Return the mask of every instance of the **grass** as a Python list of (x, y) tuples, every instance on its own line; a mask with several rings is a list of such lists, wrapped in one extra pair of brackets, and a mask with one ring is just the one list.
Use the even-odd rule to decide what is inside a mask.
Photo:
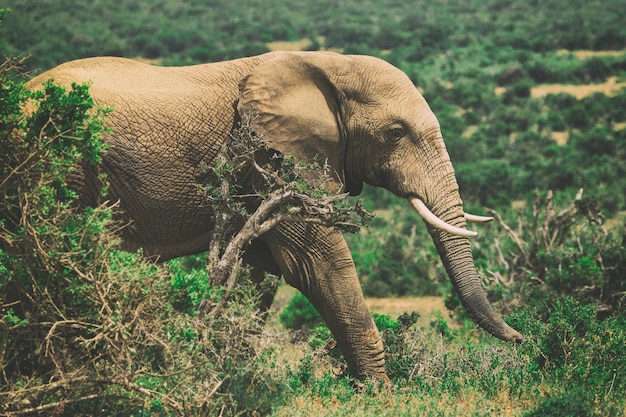
[[(413, 297), (406, 299), (367, 299), (373, 311), (384, 311), (394, 314), (421, 304), (423, 317), (398, 327), (403, 320), (374, 316), (383, 337), (387, 355), (387, 369), (392, 381), (392, 387), (356, 382), (344, 374), (336, 351), (326, 352), (315, 347), (323, 345), (313, 330), (314, 343), (301, 341), (296, 344), (288, 343), (289, 337), (280, 338), (276, 368), (289, 367), (290, 389), (272, 408), (272, 416), (467, 416), (572, 416), (626, 416), (623, 400), (623, 386), (624, 360), (620, 357), (625, 338), (624, 320), (617, 317), (601, 321), (595, 320), (595, 305), (582, 305), (569, 298), (560, 299), (547, 309), (544, 319), (534, 309), (522, 308), (508, 319), (527, 336), (521, 344), (504, 343), (493, 338), (466, 319), (455, 319), (441, 313), (441, 300), (436, 297)], [(294, 290), (282, 288), (277, 296), (281, 313), (290, 306), (285, 302)], [(288, 330), (275, 327), (277, 334), (286, 334)], [(322, 338), (329, 334), (322, 332)]]
[(444, 298), (435, 296), (424, 296), (422, 297), (403, 297), (395, 298), (391, 297), (379, 298), (366, 298), (366, 302), (371, 312), (375, 313), (388, 315), (394, 318), (398, 318), (401, 314), (416, 311), (420, 316), (420, 322), (429, 323), (436, 315), (447, 312), (447, 310), (444, 304)]
[(270, 42), (266, 44), (268, 48), (272, 51), (302, 51), (307, 49), (313, 42), (309, 39), (304, 39), (297, 41), (278, 41)]
[[(556, 314), (552, 311), (541, 319), (540, 313), (530, 314), (522, 321), (527, 340), (520, 345), (510, 345), (494, 339), (468, 322), (450, 320), (440, 298), (367, 299), (372, 312), (397, 317), (400, 313), (417, 310), (421, 316), (415, 325), (400, 332), (384, 332), (393, 387), (381, 387), (358, 383), (343, 374), (337, 351), (326, 354), (317, 347), (327, 332), (317, 336), (317, 342), (292, 342), (291, 334), (281, 326), (277, 313), (288, 304), (295, 291), (284, 286), (278, 295), (265, 330), (253, 329), (252, 342), (238, 343), (237, 337), (247, 329), (246, 323), (238, 324), (236, 319), (251, 317), (247, 310), (228, 317), (215, 333), (217, 340), (206, 341), (196, 352), (194, 345), (197, 340), (184, 322), (177, 323), (163, 301), (167, 297), (156, 293), (150, 298), (165, 311), (146, 318), (154, 335), (163, 335), (160, 339), (143, 336), (142, 330), (125, 330), (122, 325), (135, 323), (137, 314), (121, 324), (119, 334), (106, 329), (121, 340), (133, 335), (138, 341), (139, 351), (129, 344), (125, 348), (134, 357), (131, 377), (143, 372), (144, 377), (136, 379), (140, 389), (128, 396), (144, 401), (155, 396), (139, 397), (149, 389), (163, 396), (186, 400), (188, 409), (201, 414), (191, 401), (208, 386), (215, 398), (214, 415), (335, 416), (488, 416), (624, 416), (625, 368), (624, 357), (625, 323), (596, 322), (592, 316)], [(516, 55), (499, 47), (483, 60), (483, 46), (420, 60), (411, 73), (418, 84), (427, 84), (434, 76), (450, 90), (459, 76), (472, 78), (481, 73), (489, 81), (518, 60)], [(596, 57), (619, 58), (625, 51), (560, 51), (544, 56), (529, 54), (557, 74), (564, 73), (568, 78), (549, 80), (555, 83), (530, 87), (531, 97), (542, 97), (546, 94), (566, 92), (580, 98), (598, 92), (611, 95), (626, 85), (620, 77), (596, 78), (596, 84), (578, 85), (566, 84), (581, 79), (573, 77), (573, 71), (583, 60)], [(128, 305), (127, 311), (144, 313), (158, 309), (132, 308), (138, 278), (125, 284), (130, 297), (112, 297), (111, 305)], [(312, 46), (309, 40), (267, 43), (265, 37), (261, 42), (274, 50), (301, 50)], [(182, 341), (173, 349), (161, 349), (159, 344), (173, 335)], [(475, 118), (463, 132), (472, 137), (477, 127)], [(176, 379), (188, 369), (197, 369), (198, 375)], [(477, 101), (454, 113), (458, 119)], [(553, 137), (562, 143), (570, 139), (563, 133)], [(190, 392), (189, 397), (175, 392), (178, 386)], [(392, 217), (393, 210), (379, 212), (380, 217)], [(297, 39), (308, 34), (299, 33), (286, 38)], [(87, 388), (67, 385), (63, 390)], [(399, 59), (399, 63), (412, 70), (412, 66)], [(123, 359), (116, 349), (113, 359)], [(63, 397), (51, 399), (63, 405)], [(252, 359), (246, 358), (245, 350), (251, 351)], [(18, 319), (7, 313), (7, 321)], [(127, 400), (129, 408), (138, 401)], [(324, 47), (325, 40), (318, 37), (318, 42)], [(108, 375), (101, 370), (99, 380)], [(160, 379), (152, 377), (160, 374), (168, 377)], [(22, 402), (36, 404), (32, 398)], [(580, 262), (580, 268), (590, 265)]]
[(531, 406), (527, 403), (512, 399), (505, 394), (493, 400), (487, 400), (481, 395), (474, 393), (469, 393), (463, 398), (453, 397), (446, 395), (426, 395), (415, 388), (415, 390), (377, 392), (374, 394), (354, 395), (347, 401), (332, 400), (328, 401), (318, 398), (297, 397), (289, 404), (272, 415), (279, 417), (296, 416), (300, 417), (327, 416), (363, 417), (376, 416), (483, 416), (516, 416), (520, 415)]
[(595, 57), (619, 57), (626, 54), (626, 50), (600, 51), (582, 50), (570, 51), (565, 49), (563, 50), (556, 51), (556, 54), (560, 56), (565, 56), (570, 54), (574, 55), (578, 59), (582, 60)]
[(531, 88), (531, 98), (537, 98), (544, 97), (550, 94), (554, 94), (565, 93), (573, 96), (580, 100), (593, 94), (600, 93), (610, 96), (616, 96), (622, 89), (626, 87), (626, 82), (620, 82), (617, 76), (613, 76), (608, 78), (604, 83), (580, 85), (548, 84), (539, 85)]
[[(520, 416), (535, 404), (531, 396), (517, 394), (513, 380), (502, 376), (508, 372), (525, 374), (523, 356), (519, 356), (515, 347), (493, 340), (489, 343), (477, 342), (473, 333), (470, 338), (473, 342), (468, 345), (466, 336), (444, 336), (434, 326), (419, 325), (407, 334), (407, 343), (411, 344), (412, 354), (418, 354), (410, 382), (395, 378), (393, 387), (381, 387), (369, 384), (362, 386), (344, 376), (337, 375), (337, 369), (331, 357), (315, 354), (307, 344), (301, 343), (295, 352), (293, 348), (283, 350), (284, 354), (300, 357), (313, 357), (312, 365), (313, 375), (305, 384), (295, 387), (292, 393), (286, 396), (284, 404), (274, 409), (272, 416), (349, 416), (353, 417), (362, 416), (484, 416), (488, 415), (507, 416)], [(299, 362), (284, 357), (285, 362), (293, 365)]]

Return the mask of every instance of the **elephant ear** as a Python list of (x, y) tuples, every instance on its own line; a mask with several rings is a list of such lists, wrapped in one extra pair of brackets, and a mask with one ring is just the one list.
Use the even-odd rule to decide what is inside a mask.
[[(344, 117), (345, 100), (341, 92), (335, 87), (326, 74), (331, 56), (311, 54), (284, 53), (257, 67), (240, 82), (239, 89), (240, 94), (237, 108), (240, 118), (250, 117), (252, 130), (263, 136), (269, 147), (285, 155), (292, 154), (299, 161), (306, 163), (327, 163), (330, 167), (331, 180), (324, 183), (327, 189), (334, 192), (343, 189), (351, 191), (347, 185), (344, 170), (344, 159), (346, 140)], [(302, 174), (307, 181), (314, 185), (321, 184), (320, 172), (308, 171)]]

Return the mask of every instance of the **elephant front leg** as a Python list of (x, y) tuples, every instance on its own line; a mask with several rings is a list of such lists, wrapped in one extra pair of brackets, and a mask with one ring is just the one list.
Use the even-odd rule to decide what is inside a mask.
[(294, 223), (280, 226), (269, 235), (267, 239), (275, 259), (278, 263), (287, 282), (302, 292), (311, 302), (319, 312), (335, 338), (348, 364), (350, 373), (359, 379), (372, 378), (390, 382), (385, 370), (382, 340), (366, 305), (350, 252), (341, 233), (329, 228), (309, 223)]

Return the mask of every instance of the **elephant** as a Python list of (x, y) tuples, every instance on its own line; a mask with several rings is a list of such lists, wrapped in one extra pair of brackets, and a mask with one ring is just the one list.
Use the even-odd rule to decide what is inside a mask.
[[(480, 327), (504, 341), (521, 341), (524, 336), (506, 324), (488, 301), (473, 262), (469, 237), (476, 235), (465, 224), (489, 219), (465, 213), (451, 160), (446, 149), (439, 122), (420, 92), (401, 70), (376, 57), (316, 51), (276, 52), (228, 61), (180, 67), (161, 67), (119, 57), (95, 57), (66, 62), (32, 79), (26, 86), (34, 90), (50, 79), (61, 85), (91, 82), (90, 92), (96, 104), (113, 107), (106, 124), (113, 129), (105, 137), (109, 147), (98, 169), (108, 175), (108, 198), (119, 203), (121, 219), (131, 225), (121, 231), (123, 248), (132, 251), (141, 248), (146, 256), (158, 257), (160, 261), (204, 251), (209, 247), (213, 223), (211, 206), (196, 188), (217, 156), (244, 114), (254, 113), (251, 129), (264, 137), (272, 150), (308, 163), (322, 156), (335, 174), (329, 184), (352, 195), (360, 195), (364, 183), (385, 188), (408, 202), (423, 218), (448, 275), (467, 313)], [(286, 283), (301, 291), (319, 312), (338, 343), (353, 377), (387, 381), (382, 340), (366, 305), (352, 257), (342, 233), (331, 226), (311, 222), (295, 221), (282, 223), (252, 242), (246, 250), (246, 260), (257, 277), (267, 271), (283, 277)], [(76, 172), (72, 185), (86, 205), (92, 203), (98, 191), (97, 171), (85, 165)]]

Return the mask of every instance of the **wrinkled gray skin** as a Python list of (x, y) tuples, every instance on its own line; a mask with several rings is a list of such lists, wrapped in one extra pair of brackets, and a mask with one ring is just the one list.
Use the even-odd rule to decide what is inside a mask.
[[(93, 58), (66, 63), (35, 78), (28, 86), (35, 89), (48, 79), (67, 86), (72, 82), (92, 82), (91, 93), (98, 104), (115, 108), (107, 122), (114, 130), (106, 139), (111, 146), (100, 168), (108, 174), (110, 200), (119, 200), (123, 219), (132, 223), (123, 232), (123, 246), (130, 251), (142, 247), (145, 253), (163, 260), (207, 250), (211, 233), (213, 215), (195, 186), (204, 179), (201, 166), (210, 166), (242, 114), (259, 113), (253, 125), (277, 151), (294, 154), (299, 160), (312, 161), (317, 155), (327, 159), (337, 174), (336, 185), (356, 196), (364, 183), (383, 187), (408, 200), (417, 197), (442, 221), (465, 230), (464, 212), (453, 170), (437, 120), (424, 99), (404, 73), (381, 60), (365, 56), (348, 56), (319, 52), (278, 52), (232, 61), (177, 68), (158, 67), (119, 58)], [(306, 295), (321, 314), (344, 353), (351, 373), (358, 378), (371, 377), (386, 381), (382, 343), (365, 303), (352, 258), (342, 234), (330, 228), (308, 223), (285, 223), (253, 243), (246, 254), (257, 278), (267, 271), (283, 275), (286, 281)], [(502, 340), (521, 340), (522, 336), (508, 326), (493, 310), (486, 297), (473, 264), (469, 240), (428, 226), (445, 268), (469, 315), (483, 328)], [(84, 202), (94, 198), (98, 186), (92, 169), (86, 167), (73, 181)]]

